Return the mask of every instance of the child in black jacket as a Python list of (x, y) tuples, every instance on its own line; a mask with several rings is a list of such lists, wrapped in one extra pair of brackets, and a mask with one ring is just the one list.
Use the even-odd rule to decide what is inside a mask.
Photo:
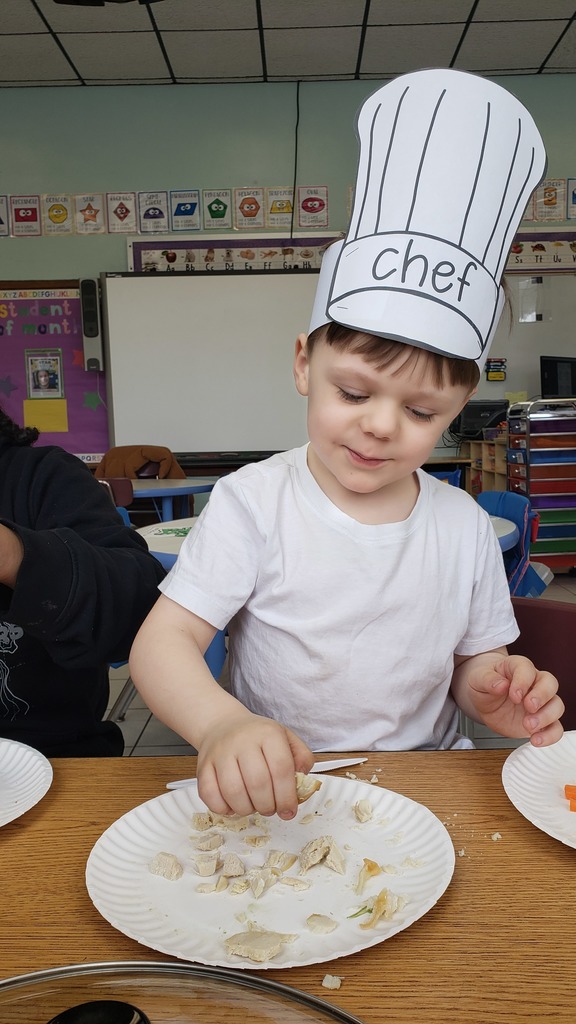
[(124, 744), (119, 726), (102, 720), (109, 698), (108, 663), (127, 659), (134, 635), (158, 596), (157, 585), (165, 574), (161, 566), (149, 553), (141, 536), (124, 525), (104, 489), (79, 459), (57, 447), (32, 447), (39, 434), (34, 428), (21, 429), (0, 409), (0, 736), (29, 744), (49, 756), (121, 756)]

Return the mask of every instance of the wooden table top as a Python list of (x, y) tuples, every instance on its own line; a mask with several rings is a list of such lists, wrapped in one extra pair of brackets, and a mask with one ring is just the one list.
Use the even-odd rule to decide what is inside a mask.
[[(509, 750), (369, 754), (367, 763), (352, 769), (359, 779), (369, 780), (377, 767), (381, 785), (427, 805), (445, 824), (458, 852), (453, 882), (435, 907), (415, 924), (381, 944), (329, 963), (259, 973), (335, 1004), (369, 1024), (496, 1024), (533, 1024), (544, 1021), (573, 1024), (576, 1007), (576, 909), (574, 905), (576, 852), (533, 827), (511, 805), (501, 785), (501, 769)], [(84, 886), (85, 863), (95, 842), (112, 822), (137, 805), (163, 792), (167, 780), (194, 775), (195, 758), (179, 757), (90, 759), (54, 759), (54, 784), (41, 802), (20, 818), (0, 829), (0, 865), (3, 878), (0, 923), (0, 978), (67, 964), (122, 960), (167, 962), (173, 959), (137, 943), (114, 929), (95, 909)], [(320, 983), (327, 972), (344, 978), (340, 990), (328, 991)]]

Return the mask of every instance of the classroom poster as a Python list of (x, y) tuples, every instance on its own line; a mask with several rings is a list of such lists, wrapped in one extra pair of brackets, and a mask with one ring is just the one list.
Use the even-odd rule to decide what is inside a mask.
[(239, 230), (250, 230), (264, 227), (265, 219), (265, 196), (263, 188), (234, 188), (234, 219), (235, 227)]
[(188, 273), (209, 272), (283, 271), (316, 270), (320, 267), (324, 250), (328, 244), (336, 239), (338, 234), (294, 237), (266, 235), (199, 238), (175, 238), (140, 240), (129, 240), (128, 245), (128, 271), (142, 272), (183, 272)]
[(328, 186), (300, 186), (298, 190), (298, 226), (305, 229), (327, 227), (329, 222), (328, 211)]
[(8, 195), (0, 195), (0, 237), (8, 236), (10, 232), (9, 212)]
[(79, 287), (47, 287), (33, 281), (22, 287), (0, 287), (0, 404), (9, 416), (22, 426), (33, 426), (40, 430), (39, 445), (57, 445), (74, 454), (83, 456), (86, 461), (95, 461), (109, 448), (104, 375), (98, 372), (84, 370), (83, 343)]
[(200, 192), (197, 188), (188, 190), (171, 190), (170, 197), (171, 228), (173, 232), (181, 231), (191, 231), (200, 230), (201, 224)]
[(42, 195), (42, 217), (44, 235), (68, 235), (74, 233), (74, 210), (71, 196), (66, 194), (59, 195)]
[(77, 234), (82, 235), (101, 234), (106, 232), (105, 202), (103, 194), (78, 194), (73, 197), (75, 230)]
[(566, 179), (544, 179), (541, 184), (534, 192), (534, 207), (536, 220), (540, 222), (564, 221), (566, 217)]
[(165, 190), (161, 192), (138, 192), (137, 202), (139, 229), (142, 234), (157, 233), (165, 233), (170, 229), (168, 199), (168, 194)]
[(124, 193), (107, 193), (106, 198), (107, 223), (109, 233), (133, 233), (138, 230), (137, 217), (136, 192), (126, 192)]
[(520, 272), (525, 274), (535, 270), (539, 271), (576, 272), (576, 232), (527, 231), (518, 233), (514, 239), (506, 266), (506, 272)]
[(13, 237), (37, 236), (42, 234), (40, 209), (40, 195), (28, 196), (10, 196), (9, 198), (10, 206), (11, 233)]
[(232, 195), (230, 189), (202, 189), (203, 219), (204, 227), (208, 230), (215, 228), (220, 229), (228, 229), (232, 228)]
[(265, 219), (266, 226), (278, 229), (284, 228), (290, 231), (293, 215), (293, 189), (290, 187), (269, 187), (265, 189), (265, 202), (266, 206)]

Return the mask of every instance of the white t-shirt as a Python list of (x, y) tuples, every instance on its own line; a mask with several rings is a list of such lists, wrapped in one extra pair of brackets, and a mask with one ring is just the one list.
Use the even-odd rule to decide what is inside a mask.
[(220, 629), (229, 626), (231, 655), (230, 668), (232, 692), (248, 708), (290, 727), (314, 750), (446, 749), (457, 741), (457, 708), (449, 692), (455, 654), (474, 655), (513, 641), (518, 635), (498, 541), (487, 515), (468, 494), (419, 471), (420, 495), (407, 520), (387, 525), (362, 525), (338, 509), (322, 491), (308, 469), (305, 446), (248, 466), (218, 481), (196, 525), (183, 544), (178, 561), (160, 588), (168, 597)]

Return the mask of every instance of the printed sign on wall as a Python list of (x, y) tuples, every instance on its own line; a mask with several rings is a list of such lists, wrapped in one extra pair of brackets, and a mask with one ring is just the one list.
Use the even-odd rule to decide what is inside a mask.
[(285, 228), (290, 229), (292, 223), (293, 213), (293, 189), (285, 187), (269, 188), (265, 189), (266, 199), (266, 222), (267, 226), (275, 228)]
[(74, 196), (74, 218), (76, 233), (81, 235), (100, 234), (105, 233), (106, 229), (105, 208), (104, 194), (79, 194)]
[(316, 228), (328, 226), (328, 186), (303, 186), (298, 188), (298, 223), (301, 228)]
[(0, 237), (7, 236), (9, 235), (10, 226), (9, 221), (9, 214), (8, 195), (0, 195)]
[(268, 235), (177, 239), (171, 238), (142, 241), (132, 240), (128, 242), (128, 265), (130, 271), (159, 272), (213, 272), (280, 271), (319, 270), (326, 246), (339, 236), (307, 236), (291, 238)]
[(62, 195), (42, 195), (42, 204), (43, 227), (45, 235), (53, 235), (72, 234), (74, 230), (74, 215), (72, 199), (70, 195), (64, 194)]
[(203, 213), (203, 221), (205, 229), (228, 229), (232, 228), (232, 202), (230, 189), (207, 189), (202, 191)]
[(41, 235), (40, 198), (37, 194), (36, 196), (10, 196), (10, 216), (12, 228), (12, 235), (16, 237)]
[(200, 194), (198, 188), (188, 190), (175, 190), (170, 192), (170, 207), (172, 231), (195, 231), (201, 228)]
[(518, 233), (514, 240), (506, 266), (506, 272), (520, 272), (525, 273), (530, 270), (549, 271), (570, 271), (574, 273), (576, 269), (576, 232), (553, 232), (531, 233), (527, 231)]
[(133, 233), (138, 231), (136, 209), (136, 195), (133, 191), (123, 193), (107, 193), (106, 198), (108, 232), (112, 233)]
[(264, 227), (265, 217), (265, 201), (263, 188), (235, 188), (234, 193), (234, 213), (235, 227), (240, 230), (248, 230)]
[(170, 228), (168, 206), (168, 194), (165, 190), (161, 192), (138, 192), (138, 211), (139, 229), (142, 234), (155, 233), (165, 233)]

